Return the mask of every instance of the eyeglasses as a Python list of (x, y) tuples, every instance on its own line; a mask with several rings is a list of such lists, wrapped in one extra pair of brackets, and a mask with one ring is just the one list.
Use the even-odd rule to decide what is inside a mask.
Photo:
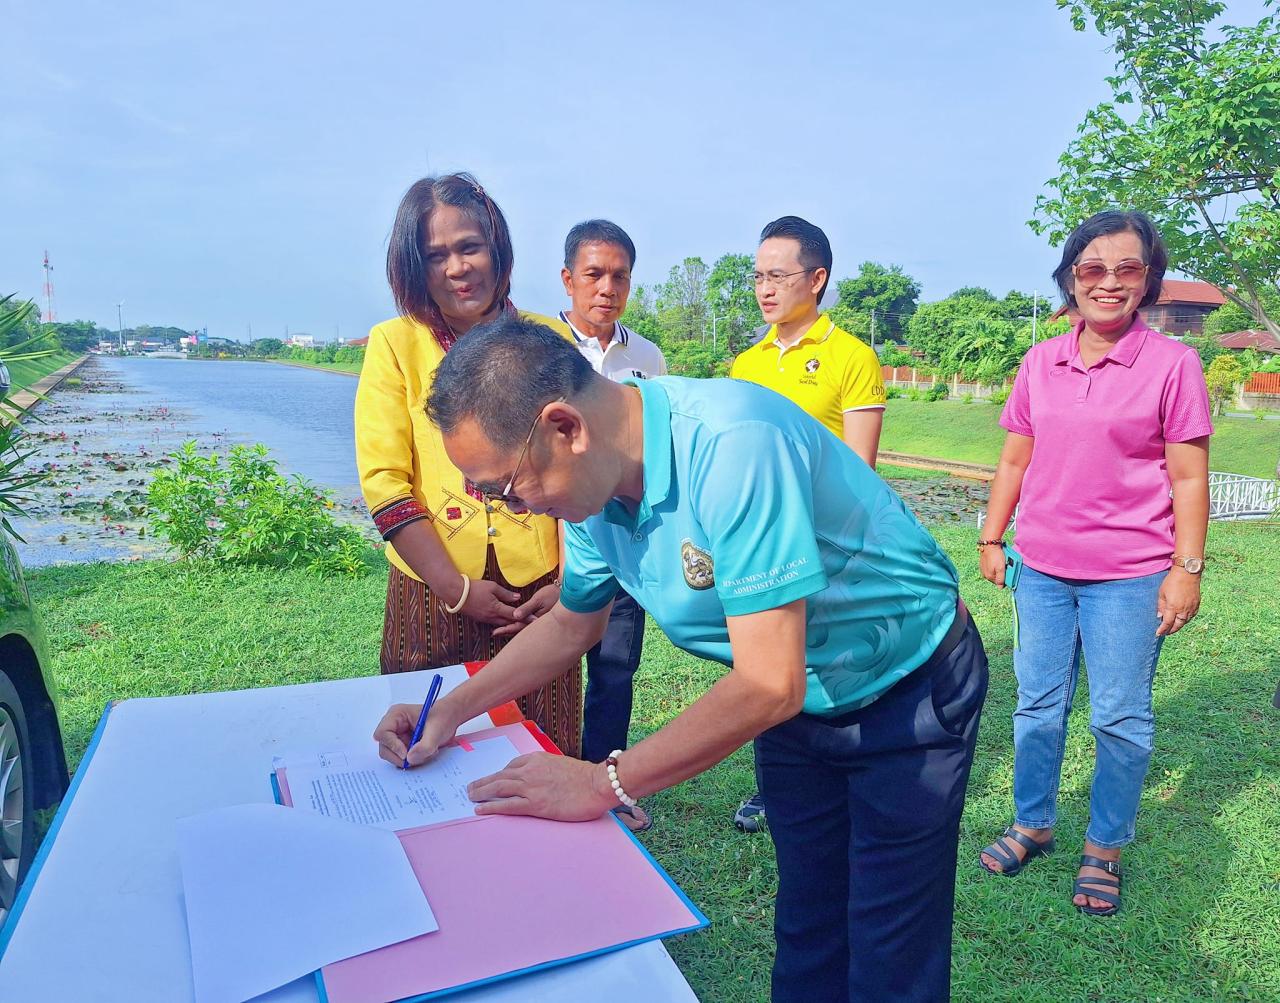
[[(499, 501), (511, 506), (523, 507), (523, 500), (513, 492), (514, 485), (531, 443), (532, 437), (546, 408), (545, 404), (535, 415), (512, 473), (501, 492), (483, 492), (490, 502)], [(554, 403), (564, 403), (566, 398), (561, 395)]]
[(788, 273), (784, 273), (777, 271), (771, 271), (767, 273), (762, 273), (758, 271), (753, 272), (751, 276), (753, 283), (757, 287), (768, 284), (775, 288), (781, 287), (785, 280), (794, 276), (814, 271), (819, 266), (815, 266)]
[(1091, 261), (1071, 266), (1076, 280), (1086, 288), (1096, 287), (1109, 274), (1113, 274), (1122, 285), (1135, 287), (1143, 283), (1149, 271), (1149, 266), (1137, 260), (1130, 259), (1121, 262), (1113, 268), (1109, 268), (1099, 261)]

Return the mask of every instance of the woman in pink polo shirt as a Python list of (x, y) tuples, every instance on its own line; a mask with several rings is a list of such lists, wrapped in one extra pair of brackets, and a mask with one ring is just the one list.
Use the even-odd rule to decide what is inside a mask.
[(1082, 318), (1070, 332), (1035, 345), (1025, 357), (1000, 421), (1007, 432), (979, 545), (983, 576), (1003, 588), (1005, 573), (1004, 532), (1017, 505), (1015, 546), (1025, 561), (1015, 596), (1019, 628), (1013, 657), (1019, 697), (1014, 717), (1014, 824), (980, 855), (983, 868), (1010, 877), (1034, 857), (1052, 852), (1058, 788), (1068, 719), (1082, 655), (1088, 676), (1096, 759), (1084, 849), (1072, 902), (1088, 915), (1114, 915), (1121, 903), (1120, 849), (1134, 838), (1141, 790), (1154, 745), (1153, 678), (1162, 642), (1197, 615), (1208, 515), (1209, 403), (1200, 360), (1193, 349), (1148, 328), (1137, 311), (1158, 299), (1167, 259), (1163, 241), (1142, 213), (1110, 211), (1094, 215), (1070, 234), (1054, 277), (1066, 301)]

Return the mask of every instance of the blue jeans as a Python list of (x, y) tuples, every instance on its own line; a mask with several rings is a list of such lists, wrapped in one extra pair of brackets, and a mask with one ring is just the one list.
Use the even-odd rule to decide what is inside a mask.
[(1082, 653), (1088, 677), (1091, 708), (1090, 729), (1097, 741), (1087, 840), (1100, 847), (1115, 848), (1133, 841), (1141, 791), (1153, 750), (1154, 722), (1152, 691), (1155, 669), (1163, 639), (1155, 635), (1157, 598), (1165, 572), (1131, 579), (1095, 581), (1067, 579), (1040, 573), (1028, 566), (1024, 568), (1014, 597), (1021, 630), (1013, 661), (1019, 696), (1013, 719), (1015, 754), (1014, 777), (1015, 823), (1026, 828), (1039, 829), (1053, 827), (1067, 729)]
[(586, 762), (602, 762), (614, 749), (626, 749), (633, 701), (633, 679), (641, 660), (646, 613), (628, 593), (620, 589), (615, 599), (604, 638), (587, 653), (587, 683), (584, 704), (582, 750)]

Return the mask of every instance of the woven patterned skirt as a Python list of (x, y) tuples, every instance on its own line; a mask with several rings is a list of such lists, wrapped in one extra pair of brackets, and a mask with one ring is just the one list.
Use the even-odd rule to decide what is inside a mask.
[[(464, 662), (493, 659), (508, 639), (492, 637), (493, 626), (445, 610), (446, 603), (432, 595), (425, 585), (391, 565), (387, 592), (381, 660), (382, 674), (420, 670)], [(516, 700), (524, 716), (536, 722), (562, 751), (571, 756), (580, 756), (583, 691), (581, 664), (577, 661), (562, 675), (536, 691)], [(508, 583), (499, 571), (494, 550), (489, 548), (483, 578), (520, 594), (520, 602), (525, 602), (540, 588), (554, 581), (554, 571), (520, 589)]]

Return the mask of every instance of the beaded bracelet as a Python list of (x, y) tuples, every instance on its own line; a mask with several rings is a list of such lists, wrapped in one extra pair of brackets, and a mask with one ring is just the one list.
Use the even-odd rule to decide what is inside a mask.
[(605, 761), (608, 778), (614, 793), (622, 804), (628, 807), (636, 806), (636, 800), (628, 795), (622, 787), (617, 774), (617, 764), (623, 750), (614, 750)]
[(981, 540), (977, 541), (977, 546), (979, 550), (988, 546), (1003, 546), (1004, 542), (1001, 538), (994, 540)]

